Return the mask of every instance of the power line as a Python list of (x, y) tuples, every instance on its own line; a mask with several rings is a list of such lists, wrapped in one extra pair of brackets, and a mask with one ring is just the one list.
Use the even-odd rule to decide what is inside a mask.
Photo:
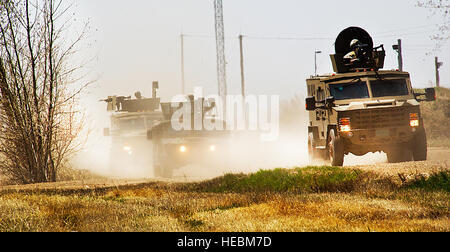
[(399, 32), (418, 29), (434, 26), (438, 26), (440, 24), (429, 24), (427, 25), (423, 25), (414, 27), (404, 28), (392, 30), (382, 32), (378, 33), (375, 33), (374, 36), (388, 34), (394, 32)]
[(333, 38), (325, 37), (275, 37), (257, 36), (245, 36), (245, 37), (250, 39), (265, 40), (299, 40), (303, 41), (312, 40), (330, 40)]
[[(420, 35), (424, 35), (424, 34), (423, 30), (422, 32), (403, 33), (399, 33), (384, 35), (377, 35), (379, 36), (375, 35), (374, 37), (379, 38), (385, 38), (394, 37), (403, 36)], [(433, 33), (438, 32), (437, 28), (436, 30), (430, 30), (429, 33)]]
[[(303, 41), (314, 40), (330, 40), (334, 38), (328, 37), (290, 37), (272, 36), (274, 37), (266, 36), (253, 36), (243, 35), (242, 34), (243, 38), (259, 40), (299, 40)], [(212, 39), (216, 37), (209, 35), (184, 34), (183, 35), (184, 37), (195, 38), (201, 38)], [(239, 39), (239, 36), (233, 37), (227, 36), (226, 39)]]

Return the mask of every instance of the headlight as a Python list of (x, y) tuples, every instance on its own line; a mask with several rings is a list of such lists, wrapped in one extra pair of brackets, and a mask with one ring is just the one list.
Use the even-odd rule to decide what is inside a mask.
[(351, 130), (350, 118), (341, 118), (339, 121), (340, 132), (350, 132)]
[(183, 153), (187, 152), (187, 147), (183, 145), (181, 147), (180, 145), (179, 151)]
[(419, 117), (418, 113), (410, 113), (410, 126), (413, 127), (418, 127), (420, 123), (419, 122)]
[(130, 155), (132, 155), (133, 151), (132, 153), (132, 148), (129, 146), (125, 146), (124, 145), (123, 150), (129, 154)]

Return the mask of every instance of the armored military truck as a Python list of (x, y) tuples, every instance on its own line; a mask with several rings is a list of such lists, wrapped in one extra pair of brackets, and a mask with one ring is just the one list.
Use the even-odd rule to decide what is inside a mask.
[(110, 166), (115, 171), (119, 170), (124, 173), (129, 169), (136, 169), (140, 168), (147, 169), (151, 166), (151, 157), (149, 157), (148, 152), (152, 148), (152, 144), (146, 140), (147, 131), (163, 120), (163, 114), (160, 108), (160, 98), (156, 98), (159, 86), (158, 82), (153, 82), (152, 93), (152, 98), (144, 98), (140, 92), (135, 92), (135, 98), (120, 96), (111, 96), (104, 100), (108, 104), (107, 111), (111, 112), (110, 119), (111, 128), (104, 128), (104, 136), (111, 137)]
[[(227, 166), (229, 151), (231, 145), (230, 131), (225, 130), (225, 123), (212, 118), (210, 122), (219, 123), (224, 126), (220, 128), (206, 129), (203, 124), (204, 118), (208, 116), (207, 113), (215, 108), (215, 101), (205, 101), (203, 97), (194, 101), (194, 96), (190, 95), (184, 102), (177, 102), (161, 103), (164, 119), (161, 123), (147, 131), (147, 138), (153, 142), (152, 154), (154, 173), (156, 177), (173, 178), (174, 171), (189, 164), (194, 164), (209, 165), (210, 168), (214, 167)], [(173, 128), (173, 122), (179, 118), (173, 118), (174, 112), (189, 108), (187, 115), (190, 115), (190, 127), (179, 129)], [(181, 117), (178, 123), (183, 123), (187, 118)], [(196, 121), (200, 123), (199, 127), (194, 125)]]
[(414, 93), (409, 72), (395, 70), (382, 70), (386, 53), (383, 45), (374, 48), (372, 38), (364, 29), (357, 27), (349, 27), (340, 33), (336, 40), (335, 45), (336, 54), (330, 56), (335, 73), (313, 76), (306, 80), (307, 88), (306, 108), (309, 112), (308, 139), (308, 149), (310, 157), (329, 160), (333, 166), (342, 166), (344, 162), (344, 156), (350, 153), (359, 156), (372, 152), (385, 152), (389, 162), (419, 161), (427, 159), (427, 139), (420, 107), (420, 101), (432, 101), (436, 99), (434, 89), (430, 88), (423, 93)]

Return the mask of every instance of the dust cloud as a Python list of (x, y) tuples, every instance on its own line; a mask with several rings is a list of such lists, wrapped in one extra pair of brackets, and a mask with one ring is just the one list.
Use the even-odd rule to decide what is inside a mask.
[[(188, 181), (214, 178), (229, 173), (242, 173), (246, 174), (268, 169), (303, 167), (310, 165), (329, 165), (328, 161), (316, 161), (310, 163), (307, 148), (307, 138), (308, 114), (304, 109), (303, 98), (297, 96), (287, 101), (281, 101), (280, 108), (280, 133), (277, 140), (268, 142), (261, 141), (260, 132), (237, 132), (230, 136), (228, 150), (217, 159), (217, 155), (203, 156), (202, 159), (207, 159), (209, 164), (199, 164), (194, 161), (180, 168), (175, 169), (173, 174), (175, 179)], [(155, 178), (153, 169), (152, 150), (152, 143), (144, 135), (116, 142), (110, 137), (103, 136), (102, 129), (96, 128), (90, 136), (86, 145), (71, 162), (74, 168), (88, 170), (92, 173), (111, 178), (130, 179), (146, 179)], [(363, 156), (345, 155), (344, 166), (349, 166), (382, 163), (387, 163), (386, 153), (370, 153)]]
[[(96, 175), (117, 179), (131, 179), (152, 178), (153, 176), (152, 161), (150, 157), (152, 156), (152, 147), (151, 142), (147, 140), (145, 136), (138, 140), (128, 141), (125, 143), (113, 144), (113, 139), (110, 137), (103, 136), (99, 130), (95, 130), (94, 133), (89, 136), (89, 139), (82, 150), (74, 156), (70, 163), (72, 167), (79, 170), (86, 170)], [(134, 149), (128, 150), (128, 146), (133, 146)]]
[[(297, 97), (290, 101), (281, 101), (280, 118), (280, 135), (276, 141), (262, 142), (260, 138), (260, 132), (253, 132), (232, 134), (229, 140), (228, 151), (215, 161), (216, 156), (202, 157), (210, 160), (208, 165), (199, 165), (194, 162), (178, 169), (174, 170), (174, 177), (192, 179), (206, 179), (230, 173), (251, 173), (262, 169), (285, 168), (308, 165), (307, 142), (307, 115), (304, 111), (304, 106)], [(152, 154), (152, 144), (145, 136), (141, 136), (126, 140), (119, 140), (103, 136), (103, 127), (108, 126), (104, 122), (91, 125), (92, 131), (84, 147), (70, 162), (75, 169), (86, 170), (99, 175), (112, 178), (129, 179), (154, 178)]]
[(230, 140), (231, 144), (226, 154), (227, 160), (214, 160), (214, 157), (210, 157), (210, 163), (216, 163), (213, 165), (206, 165), (192, 164), (185, 166), (173, 173), (175, 177), (190, 179), (208, 179), (230, 173), (242, 173), (246, 174), (256, 172), (260, 170), (264, 170), (278, 168), (289, 168), (308, 165), (308, 157), (306, 145), (306, 134), (285, 134), (276, 141), (268, 142), (262, 142), (255, 134), (250, 132), (247, 135), (238, 133), (235, 137), (232, 136)]

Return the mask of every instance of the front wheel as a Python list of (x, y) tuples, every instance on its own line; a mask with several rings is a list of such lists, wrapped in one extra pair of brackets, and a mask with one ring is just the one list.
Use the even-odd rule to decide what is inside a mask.
[(343, 166), (344, 160), (344, 144), (341, 138), (336, 137), (335, 131), (336, 130), (332, 129), (329, 134), (328, 153), (330, 161), (332, 166)]
[(414, 138), (411, 144), (412, 156), (413, 154), (414, 161), (423, 161), (427, 160), (427, 139), (425, 130), (420, 130)]
[(394, 163), (407, 162), (412, 161), (412, 154), (407, 148), (400, 146), (399, 146), (387, 152), (387, 158), (389, 163)]
[(171, 164), (171, 162), (165, 161), (161, 161), (163, 162), (154, 163), (154, 173), (155, 177), (168, 178), (172, 178), (173, 176), (173, 168)]
[(173, 168), (167, 156), (167, 154), (164, 150), (164, 146), (160, 143), (154, 143), (153, 148), (153, 162), (154, 176), (157, 177), (168, 178), (172, 178), (173, 176)]
[(313, 143), (313, 135), (311, 132), (308, 137), (308, 150), (309, 162), (312, 163), (319, 157), (317, 156), (319, 156), (315, 146)]

